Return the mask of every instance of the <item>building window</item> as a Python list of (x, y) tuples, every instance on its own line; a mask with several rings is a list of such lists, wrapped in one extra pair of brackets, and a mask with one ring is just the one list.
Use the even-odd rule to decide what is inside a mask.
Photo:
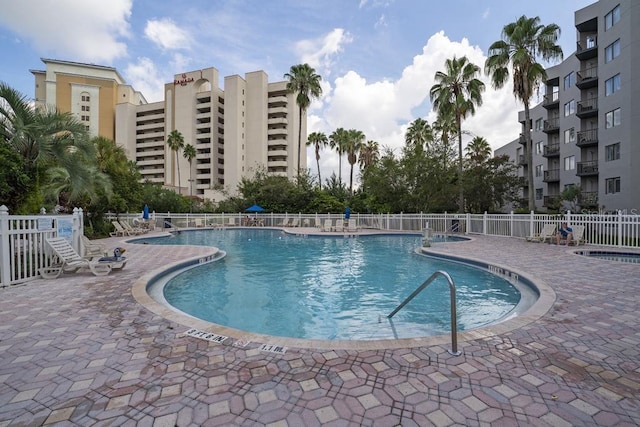
[(608, 96), (616, 92), (620, 89), (620, 74), (618, 74), (605, 81), (605, 96)]
[(564, 79), (564, 90), (566, 90), (575, 84), (575, 72), (572, 71), (572, 72), (565, 76)]
[(536, 200), (542, 200), (543, 196), (543, 189), (541, 188), (536, 188), (535, 191), (536, 196)]
[(610, 62), (618, 56), (619, 56), (620, 52), (620, 39), (619, 39), (614, 42), (606, 47), (605, 50), (605, 63), (609, 63)]
[(608, 129), (620, 125), (621, 119), (620, 114), (621, 116), (620, 108), (618, 108), (614, 110), (606, 113), (605, 116), (605, 128)]
[(571, 128), (564, 131), (564, 143), (567, 144), (573, 142), (575, 142), (576, 138), (576, 134), (574, 128)]
[(570, 115), (575, 113), (575, 100), (572, 100), (570, 101), (564, 105), (564, 116), (566, 117)]
[(543, 150), (543, 143), (544, 142), (540, 141), (536, 143), (536, 154), (542, 154)]
[(575, 156), (564, 157), (564, 170), (574, 170), (575, 168)]
[(608, 30), (620, 21), (620, 5), (615, 6), (610, 12), (605, 15), (605, 31)]
[(605, 193), (608, 194), (619, 193), (620, 191), (620, 177), (616, 177), (614, 178), (610, 178), (605, 180)]
[(612, 161), (620, 159), (620, 143), (617, 143), (605, 146), (605, 161)]
[(544, 119), (540, 118), (535, 121), (535, 131), (541, 131), (543, 128), (543, 120)]
[(90, 96), (88, 95), (82, 95), (81, 98), (82, 101), (85, 102), (89, 102), (90, 100)]
[(543, 176), (543, 165), (536, 165), (535, 170), (535, 175), (536, 177), (540, 177)]

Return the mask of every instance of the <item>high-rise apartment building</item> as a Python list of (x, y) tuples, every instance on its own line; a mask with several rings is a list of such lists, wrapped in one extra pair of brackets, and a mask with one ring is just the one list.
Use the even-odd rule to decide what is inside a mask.
[[(557, 206), (564, 188), (577, 185), (581, 189), (578, 205), (581, 210), (640, 211), (640, 169), (631, 165), (640, 162), (640, 110), (634, 106), (640, 95), (640, 80), (636, 77), (640, 69), (640, 34), (634, 29), (640, 20), (640, 3), (633, 0), (602, 0), (575, 12), (575, 25), (577, 38), (576, 51), (565, 58), (563, 62), (547, 70), (544, 101), (530, 110), (536, 209), (542, 209)], [(524, 139), (522, 134), (519, 139), (496, 150), (496, 155), (508, 154), (526, 171)], [(519, 120), (524, 126), (524, 113), (520, 112)], [(522, 195), (526, 198), (526, 187)]]
[[(286, 91), (286, 81), (269, 83), (266, 73), (262, 71), (246, 73), (244, 78), (236, 75), (224, 77), (224, 89), (220, 88), (218, 70), (210, 68), (176, 74), (171, 82), (164, 84), (164, 100), (148, 103), (144, 96), (129, 86), (114, 68), (63, 61), (43, 59), (47, 71), (32, 71), (36, 79), (36, 103), (41, 104), (52, 104), (62, 111), (72, 112), (85, 124), (92, 134), (106, 137), (125, 148), (128, 157), (137, 163), (143, 179), (172, 188), (184, 195), (192, 195), (217, 200), (225, 197), (222, 190), (234, 194), (242, 177), (252, 177), (255, 171), (263, 170), (270, 174), (293, 178), (297, 175), (298, 143), (298, 131), (301, 119), (294, 95)], [(195, 147), (196, 155), (190, 163), (181, 150), (174, 153), (167, 145), (168, 136), (174, 130), (180, 131), (185, 143)], [(306, 119), (302, 117), (302, 142), (301, 169), (306, 169)]]

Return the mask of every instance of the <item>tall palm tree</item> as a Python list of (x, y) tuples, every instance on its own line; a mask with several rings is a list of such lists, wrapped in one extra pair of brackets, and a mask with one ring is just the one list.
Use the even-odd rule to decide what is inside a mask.
[(380, 156), (379, 145), (377, 141), (370, 140), (361, 146), (359, 155), (358, 162), (360, 166), (363, 171), (374, 164), (378, 161)]
[(491, 157), (492, 151), (491, 147), (488, 142), (484, 137), (476, 136), (468, 144), (465, 149), (473, 165), (479, 165), (487, 161)]
[(192, 213), (192, 206), (193, 198), (192, 189), (193, 183), (192, 174), (193, 170), (192, 165), (192, 161), (196, 156), (196, 150), (194, 146), (190, 144), (185, 144), (183, 151), (183, 157), (188, 160), (189, 165), (190, 169), (189, 181), (190, 197), (190, 213)]
[(416, 147), (420, 147), (424, 149), (428, 143), (433, 137), (432, 129), (427, 121), (421, 118), (418, 118), (412, 122), (408, 128), (405, 134), (405, 141), (408, 145), (412, 145)]
[(348, 136), (348, 132), (343, 128), (337, 128), (329, 137), (329, 146), (338, 153), (339, 157), (339, 170), (338, 177), (340, 185), (342, 185), (341, 170), (342, 156), (345, 152), (345, 148)]
[(361, 131), (354, 129), (350, 129), (352, 130), (347, 131), (347, 143), (345, 147), (345, 151), (347, 154), (347, 159), (350, 165), (350, 196), (353, 196), (353, 168), (357, 161), (357, 156), (365, 140), (365, 134)]
[(430, 97), (434, 108), (441, 114), (452, 113), (455, 118), (458, 137), (458, 160), (459, 212), (464, 213), (463, 168), (462, 133), (461, 122), (469, 114), (474, 115), (476, 106), (482, 106), (482, 93), (485, 88), (484, 82), (475, 77), (481, 72), (480, 67), (468, 61), (466, 56), (458, 58), (454, 57), (445, 61), (445, 72), (437, 71), (434, 78), (436, 82), (430, 90)]
[(515, 22), (507, 24), (503, 28), (501, 40), (496, 41), (489, 47), (487, 59), (485, 63), (485, 73), (491, 77), (492, 86), (497, 89), (502, 88), (506, 83), (509, 77), (509, 66), (513, 75), (513, 93), (515, 98), (523, 102), (525, 115), (524, 135), (526, 143), (525, 150), (527, 164), (528, 198), (528, 207), (530, 211), (535, 209), (533, 170), (533, 160), (530, 121), (530, 115), (529, 102), (535, 91), (543, 81), (547, 79), (545, 68), (537, 61), (539, 57), (545, 61), (562, 60), (563, 55), (561, 47), (557, 43), (560, 33), (560, 29), (556, 24), (540, 25), (540, 17), (528, 18), (523, 15)]
[(167, 140), (167, 146), (175, 153), (175, 157), (178, 176), (178, 182), (177, 184), (178, 192), (180, 192), (181, 179), (180, 174), (179, 161), (178, 154), (179, 150), (184, 148), (184, 137), (176, 128), (169, 133)]
[(293, 93), (297, 93), (296, 102), (299, 108), (298, 154), (297, 165), (299, 177), (300, 173), (301, 156), (302, 138), (302, 120), (313, 98), (319, 98), (322, 94), (322, 89), (320, 84), (321, 80), (321, 76), (316, 73), (315, 69), (305, 63), (292, 66), (289, 73), (285, 73), (284, 76), (288, 81), (286, 87), (289, 92)]
[(319, 163), (320, 157), (320, 149), (327, 146), (328, 142), (328, 138), (324, 133), (320, 132), (313, 132), (308, 135), (307, 146), (314, 145), (315, 151), (315, 157), (317, 165), (318, 175), (319, 188), (322, 189), (322, 185), (320, 169)]

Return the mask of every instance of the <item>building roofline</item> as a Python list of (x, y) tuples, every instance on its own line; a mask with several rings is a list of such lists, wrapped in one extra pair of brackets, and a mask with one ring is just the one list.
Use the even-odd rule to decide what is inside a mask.
[(123, 83), (126, 84), (126, 80), (122, 76), (115, 67), (94, 64), (84, 63), (72, 61), (52, 59), (50, 58), (41, 58), (41, 61), (45, 63), (50, 63), (65, 64), (85, 67), (97, 69), (114, 72)]

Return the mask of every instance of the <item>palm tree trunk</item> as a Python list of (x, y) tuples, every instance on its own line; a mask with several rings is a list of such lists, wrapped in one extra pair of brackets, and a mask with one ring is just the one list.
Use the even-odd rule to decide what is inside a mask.
[(463, 160), (462, 141), (461, 122), (460, 117), (458, 114), (456, 117), (458, 136), (458, 146), (459, 150), (458, 155), (458, 174), (459, 198), (458, 202), (459, 206), (459, 212), (463, 214), (465, 210), (464, 203), (463, 174)]
[(533, 168), (533, 163), (532, 144), (530, 126), (530, 116), (529, 103), (525, 101), (524, 105), (525, 109), (525, 137), (526, 145), (525, 149), (526, 153), (527, 169), (528, 195), (528, 211), (535, 211), (534, 187)]
[(320, 171), (319, 162), (319, 155), (316, 155), (317, 168), (318, 172), (319, 185), (320, 191), (322, 188), (321, 175)]
[(181, 194), (180, 188), (181, 184), (181, 181), (179, 163), (178, 150), (175, 151), (176, 157), (176, 163), (178, 179), (177, 185), (178, 189), (178, 194)]
[(300, 176), (300, 172), (301, 152), (301, 137), (302, 119), (302, 114), (303, 112), (302, 107), (299, 107), (299, 124), (298, 145), (298, 150), (297, 169), (297, 173), (298, 179)]
[(350, 197), (354, 196), (353, 195), (353, 185), (352, 187), (353, 179), (353, 165), (354, 164), (350, 163), (351, 166), (350, 171)]

